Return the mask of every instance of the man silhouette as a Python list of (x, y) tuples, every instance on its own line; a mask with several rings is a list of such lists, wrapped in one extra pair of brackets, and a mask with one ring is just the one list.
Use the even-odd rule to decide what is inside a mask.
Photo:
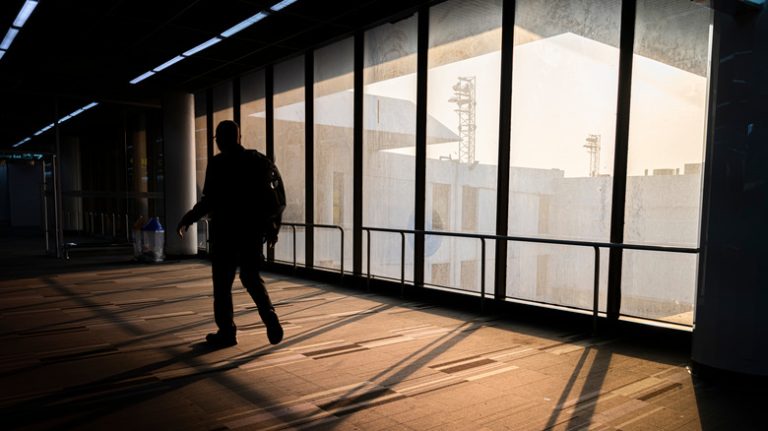
[(269, 216), (263, 189), (270, 180), (274, 167), (265, 156), (253, 150), (245, 150), (240, 143), (240, 130), (236, 122), (227, 120), (219, 123), (216, 129), (215, 139), (220, 152), (208, 162), (202, 196), (199, 202), (183, 216), (177, 227), (177, 232), (182, 237), (189, 226), (207, 214), (211, 220), (210, 238), (214, 297), (214, 316), (218, 331), (207, 335), (205, 340), (214, 347), (224, 347), (237, 344), (235, 324), (233, 318), (232, 286), (237, 268), (240, 267), (240, 280), (257, 306), (261, 318), (267, 329), (267, 335), (271, 344), (278, 344), (283, 339), (283, 330), (259, 272), (263, 260), (262, 245), (265, 240), (270, 248), (277, 240), (277, 230), (267, 228), (264, 222)]

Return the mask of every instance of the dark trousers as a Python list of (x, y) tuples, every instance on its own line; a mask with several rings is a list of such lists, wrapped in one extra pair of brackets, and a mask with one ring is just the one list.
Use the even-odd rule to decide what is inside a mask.
[(212, 269), (214, 296), (214, 312), (215, 322), (220, 332), (226, 334), (235, 334), (236, 328), (233, 318), (232, 286), (238, 266), (240, 270), (240, 280), (257, 306), (262, 321), (266, 324), (274, 313), (274, 309), (268, 294), (263, 280), (260, 276), (259, 271), (263, 257), (260, 249), (244, 251), (234, 247), (228, 247), (223, 244), (217, 244), (212, 255)]

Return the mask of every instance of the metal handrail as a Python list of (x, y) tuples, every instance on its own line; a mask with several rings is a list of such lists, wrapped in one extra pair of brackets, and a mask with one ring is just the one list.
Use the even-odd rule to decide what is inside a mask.
[(296, 227), (336, 229), (340, 232), (340, 276), (344, 278), (344, 243), (345, 233), (343, 228), (339, 225), (325, 224), (302, 223), (286, 222), (282, 222), (282, 226), (289, 226), (292, 230), (292, 235), (293, 247), (292, 251), (293, 255), (293, 267), (295, 270), (297, 266), (296, 247)]
[(594, 273), (593, 308), (592, 312), (593, 318), (593, 333), (597, 328), (598, 312), (600, 261), (600, 248), (618, 249), (695, 254), (701, 252), (698, 248), (656, 246), (600, 242), (556, 239), (486, 234), (420, 230), (370, 227), (361, 227), (366, 232), (368, 241), (367, 246), (367, 277), (369, 285), (371, 280), (370, 267), (370, 231), (380, 232), (399, 233), (402, 239), (401, 246), (401, 296), (404, 290), (405, 283), (404, 278), (404, 254), (405, 250), (404, 241), (405, 234), (442, 236), (477, 239), (481, 240), (481, 311), (484, 307), (485, 295), (485, 240), (495, 240), (533, 243), (537, 243), (591, 247), (595, 251)]
[(370, 247), (371, 245), (371, 231), (392, 232), (400, 233), (401, 239), (401, 280), (400, 278), (401, 286), (401, 296), (404, 296), (405, 284), (405, 234), (409, 232), (393, 230), (383, 230), (379, 228), (363, 227), (362, 230), (366, 232), (367, 240), (366, 246), (367, 250), (367, 289), (370, 290), (371, 270), (371, 263), (370, 265), (371, 253)]

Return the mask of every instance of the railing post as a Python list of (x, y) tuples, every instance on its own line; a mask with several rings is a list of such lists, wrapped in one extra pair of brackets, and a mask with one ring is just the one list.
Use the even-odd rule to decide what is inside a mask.
[(370, 291), (371, 269), (371, 233), (370, 229), (366, 229), (367, 239), (367, 290)]
[(41, 184), (42, 192), (42, 202), (43, 212), (42, 210), (43, 218), (44, 229), (45, 245), (45, 251), (47, 255), (50, 250), (50, 238), (48, 214), (47, 197), (46, 185), (45, 180), (45, 169), (43, 165), (43, 183)]
[(480, 238), (481, 244), (481, 284), (480, 282), (481, 288), (481, 299), (480, 303), (481, 313), (485, 312), (484, 311), (485, 295), (485, 282), (486, 260), (486, 247), (485, 238)]
[(344, 238), (345, 240), (344, 229), (340, 226), (335, 226), (339, 229), (340, 233), (340, 243), (341, 241), (340, 250), (340, 275), (343, 280), (344, 274)]
[(114, 241), (116, 238), (116, 231), (117, 233), (116, 226), (116, 214), (114, 213), (111, 214), (112, 218), (112, 223), (111, 221), (112, 227), (112, 237)]
[(592, 333), (593, 337), (597, 335), (598, 316), (599, 298), (599, 286), (600, 264), (600, 250), (598, 246), (594, 246), (595, 255), (594, 272), (594, 281), (593, 304), (593, 312)]
[(210, 245), (210, 240), (209, 231), (210, 233), (209, 220), (207, 219), (203, 219), (205, 226), (205, 241), (206, 245), (205, 247), (206, 253), (211, 254)]
[(293, 245), (293, 267), (294, 271), (296, 270), (297, 266), (297, 261), (296, 254), (297, 256), (296, 247), (296, 226), (292, 224), (290, 226), (292, 229), (292, 233), (293, 239), (292, 237)]
[(105, 215), (104, 213), (100, 213), (101, 227), (101, 235), (104, 236), (105, 234)]
[(401, 239), (401, 297), (404, 297), (405, 285), (405, 247), (405, 233), (400, 231)]

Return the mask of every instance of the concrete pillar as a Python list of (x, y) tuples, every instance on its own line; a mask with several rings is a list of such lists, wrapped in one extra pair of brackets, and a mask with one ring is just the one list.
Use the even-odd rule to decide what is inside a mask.
[(692, 354), (695, 363), (727, 371), (768, 376), (768, 251), (768, 130), (768, 43), (768, 10), (746, 7), (742, 2), (716, 0), (712, 79), (714, 87), (710, 122), (711, 146), (708, 152), (702, 230), (703, 253), (697, 299)]
[(182, 93), (170, 93), (163, 98), (163, 121), (165, 168), (166, 255), (197, 255), (197, 230), (193, 224), (182, 239), (175, 232), (176, 225), (184, 214), (196, 203), (195, 175), (194, 114), (194, 100), (192, 94)]

